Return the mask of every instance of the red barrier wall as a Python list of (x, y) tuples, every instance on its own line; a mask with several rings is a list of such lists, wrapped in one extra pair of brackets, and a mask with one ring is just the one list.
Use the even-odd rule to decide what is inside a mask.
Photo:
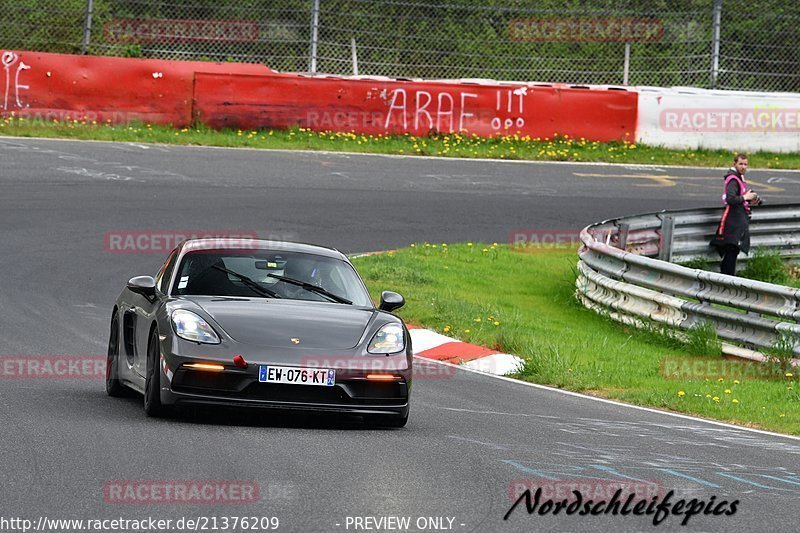
[(3, 51), (0, 67), (0, 115), (14, 112), (18, 115), (44, 118), (48, 120), (85, 117), (89, 120), (120, 122), (135, 120), (184, 126), (191, 123), (194, 76), (196, 72), (207, 72), (253, 74), (266, 74), (272, 71), (261, 65), (174, 61), (69, 55), (19, 51)]
[(309, 127), (316, 130), (353, 131), (367, 134), (392, 133), (428, 134), (431, 130), (458, 131), (485, 136), (501, 133), (517, 133), (544, 138), (555, 133), (601, 141), (635, 138), (638, 93), (597, 87), (577, 88), (564, 85), (413, 81), (319, 77), (277, 73), (261, 65), (171, 61), (65, 55), (30, 52), (3, 52), (0, 78), (0, 114), (14, 113), (49, 119), (82, 118), (119, 123), (134, 120), (183, 126), (190, 124), (193, 117), (214, 127), (263, 128)]
[(479, 84), (463, 82), (391, 81), (273, 74), (268, 76), (204, 74), (197, 73), (195, 87), (195, 113), (202, 121), (215, 127), (280, 128), (297, 125), (318, 130), (351, 131), (372, 134), (390, 132), (423, 135), (434, 129), (441, 131), (464, 131), (484, 136), (500, 133), (517, 133), (538, 137), (551, 136), (555, 133), (601, 141), (634, 139), (638, 94), (632, 91), (523, 84)]

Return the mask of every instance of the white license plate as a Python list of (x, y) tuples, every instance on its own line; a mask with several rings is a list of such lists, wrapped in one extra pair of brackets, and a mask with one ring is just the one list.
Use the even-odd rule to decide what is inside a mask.
[(335, 386), (335, 369), (329, 369), (290, 367), (281, 366), (263, 365), (259, 367), (259, 382), (325, 386)]

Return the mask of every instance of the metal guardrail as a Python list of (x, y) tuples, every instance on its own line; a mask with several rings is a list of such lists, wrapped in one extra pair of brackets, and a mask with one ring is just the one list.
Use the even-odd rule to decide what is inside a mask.
[[(740, 346), (723, 344), (724, 352), (756, 359), (764, 358), (756, 351), (774, 346), (782, 334), (790, 334), (795, 341), (794, 354), (800, 357), (800, 289), (796, 289), (682, 266), (676, 263), (699, 259), (719, 262), (717, 252), (709, 246), (722, 212), (720, 207), (655, 213), (608, 220), (584, 228), (580, 236), (583, 246), (579, 252), (577, 296), (586, 307), (609, 315), (613, 319), (635, 325), (647, 320), (686, 330), (703, 322), (714, 324), (719, 338)], [(751, 252), (759, 247), (777, 250), (783, 257), (800, 256), (800, 204), (759, 207), (754, 210), (750, 225)]]

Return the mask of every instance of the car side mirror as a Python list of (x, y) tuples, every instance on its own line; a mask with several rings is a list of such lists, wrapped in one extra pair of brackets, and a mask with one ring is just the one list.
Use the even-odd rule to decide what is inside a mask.
[(146, 297), (151, 297), (155, 295), (156, 285), (154, 278), (150, 276), (139, 276), (130, 279), (127, 284), (127, 288), (131, 291), (142, 295)]
[(402, 295), (391, 291), (383, 291), (381, 295), (379, 309), (387, 312), (391, 312), (404, 306), (405, 300)]

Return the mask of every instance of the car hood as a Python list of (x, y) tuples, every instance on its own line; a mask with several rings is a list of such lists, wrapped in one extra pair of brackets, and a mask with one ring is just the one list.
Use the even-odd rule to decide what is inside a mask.
[(235, 341), (264, 347), (310, 349), (345, 350), (354, 348), (362, 337), (376, 311), (343, 304), (294, 300), (222, 298), (192, 299)]

